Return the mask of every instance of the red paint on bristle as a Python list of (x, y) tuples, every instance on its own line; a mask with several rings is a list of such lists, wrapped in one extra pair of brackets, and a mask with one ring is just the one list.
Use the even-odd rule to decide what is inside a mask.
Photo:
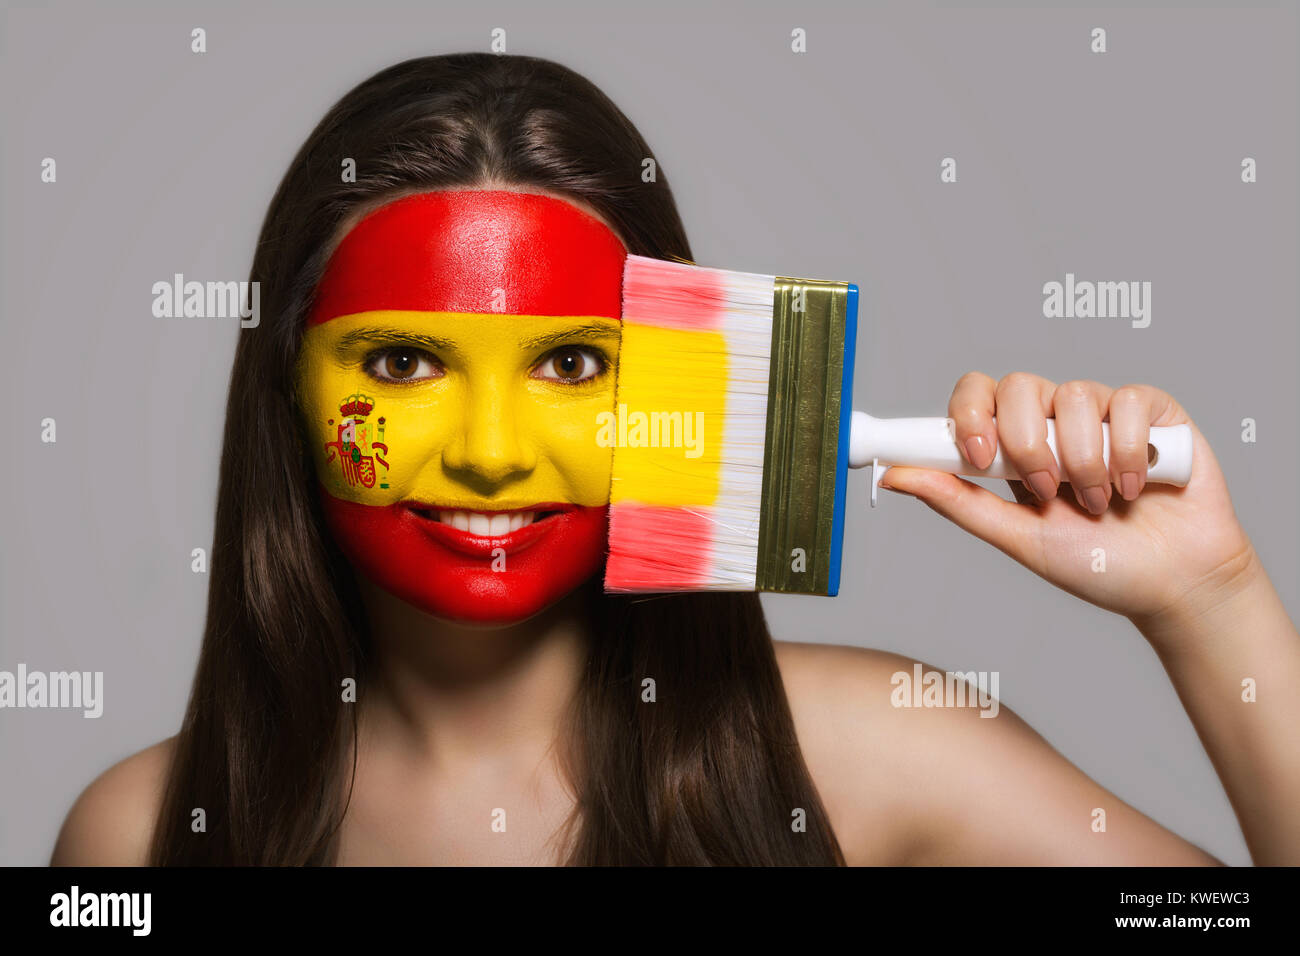
[[(727, 297), (723, 271), (658, 260), (641, 261), (641, 257), (629, 256), (624, 273), (623, 306), (623, 320), (646, 325), (687, 330), (719, 330), (723, 316), (722, 309)], [(663, 289), (671, 289), (671, 299), (663, 295)]]
[(606, 588), (633, 591), (695, 590), (710, 580), (712, 523), (707, 517), (683, 509), (622, 503), (610, 510), (610, 540), (617, 543), (607, 559)]

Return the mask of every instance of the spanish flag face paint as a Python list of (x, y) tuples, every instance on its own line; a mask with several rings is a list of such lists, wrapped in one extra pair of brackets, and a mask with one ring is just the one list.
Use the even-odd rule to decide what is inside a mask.
[(390, 593), (437, 617), (488, 624), (522, 620), (552, 604), (599, 570), (605, 552), (612, 449), (596, 441), (600, 414), (614, 409), (624, 247), (607, 226), (566, 201), (545, 195), (489, 190), (458, 190), (407, 196), (370, 213), (338, 244), (318, 289), (298, 361), (298, 387), (329, 529), (359, 572)]

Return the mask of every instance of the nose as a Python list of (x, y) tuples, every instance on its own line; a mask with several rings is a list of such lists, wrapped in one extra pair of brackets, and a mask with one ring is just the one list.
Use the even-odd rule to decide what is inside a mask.
[(537, 456), (534, 444), (521, 434), (517, 397), (513, 395), (505, 382), (492, 376), (470, 383), (463, 418), (443, 452), (443, 461), (446, 467), (482, 484), (499, 485), (515, 475), (529, 473), (536, 465)]

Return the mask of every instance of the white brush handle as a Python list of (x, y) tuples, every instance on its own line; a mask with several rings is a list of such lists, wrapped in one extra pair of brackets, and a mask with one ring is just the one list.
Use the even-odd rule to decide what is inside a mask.
[[(860, 411), (853, 411), (851, 421), (849, 467), (897, 465), (927, 468), (959, 475), (1019, 480), (1021, 476), (1003, 456), (1000, 442), (990, 467), (981, 470), (971, 466), (961, 454), (956, 443), (953, 419), (947, 418), (913, 418), (879, 419)], [(1192, 437), (1190, 425), (1151, 427), (1150, 432), (1148, 456), (1147, 481), (1184, 487), (1190, 479), (1192, 467)], [(1047, 419), (1047, 444), (1059, 464), (1054, 419)], [(1110, 457), (1109, 423), (1101, 424), (1103, 442), (1102, 457), (1109, 468)]]

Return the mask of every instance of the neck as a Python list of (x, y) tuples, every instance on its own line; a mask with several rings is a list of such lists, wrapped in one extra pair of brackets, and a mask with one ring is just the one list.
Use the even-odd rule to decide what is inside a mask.
[(561, 736), (569, 704), (577, 689), (588, 649), (587, 586), (580, 587), (556, 604), (525, 621), (505, 626), (479, 626), (450, 622), (431, 617), (364, 580), (358, 580), (371, 624), (371, 641), (375, 654), (374, 678), (362, 692), (361, 722), (379, 731), (377, 738), (398, 741), (434, 766), (446, 769), (486, 760), (539, 759)]

